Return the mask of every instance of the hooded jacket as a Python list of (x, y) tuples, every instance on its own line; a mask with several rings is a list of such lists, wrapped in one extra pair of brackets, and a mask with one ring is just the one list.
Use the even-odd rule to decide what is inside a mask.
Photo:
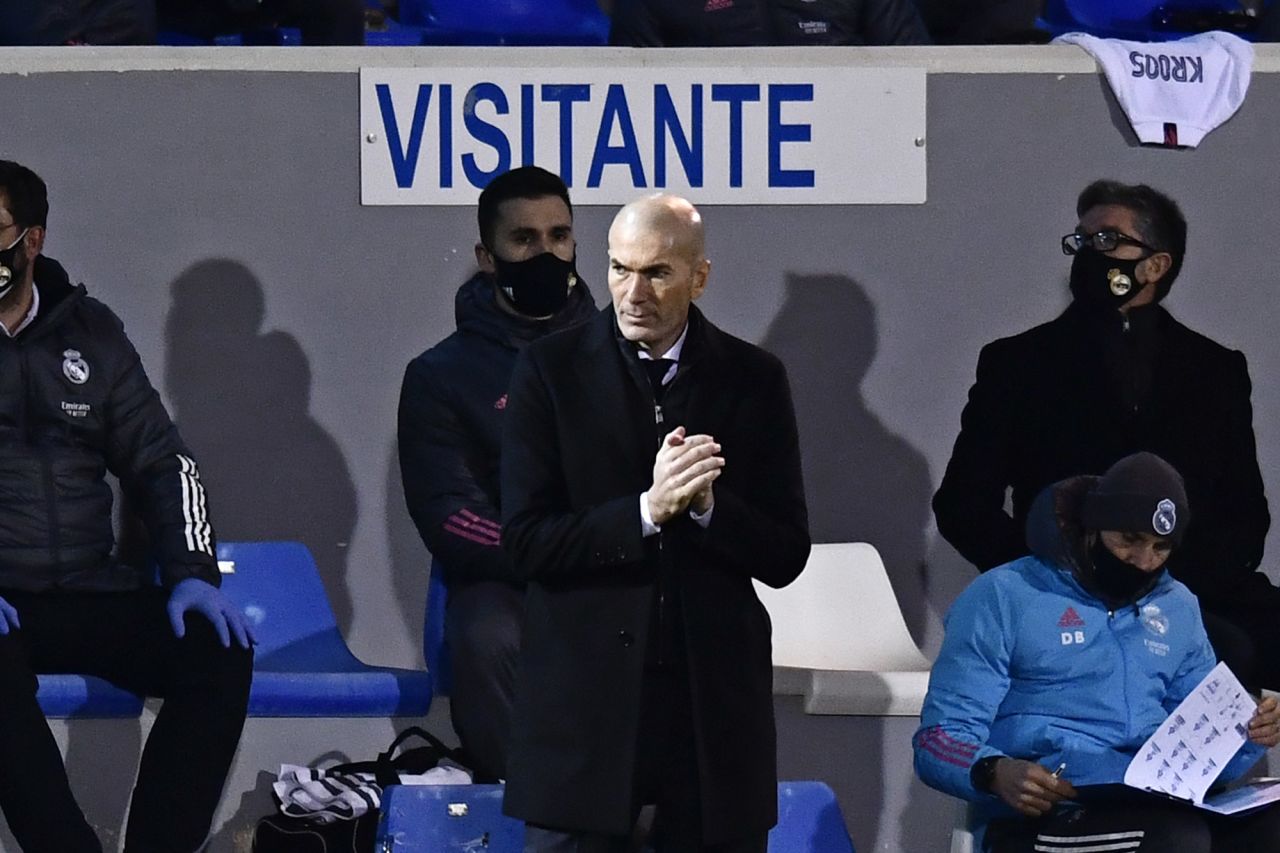
[(459, 288), (455, 299), (456, 331), (409, 363), (403, 379), (398, 414), (398, 448), (404, 491), (409, 512), (428, 550), (444, 568), (448, 582), (489, 580), (516, 581), (501, 547), (499, 476), (502, 424), (508, 386), (517, 355), (530, 341), (581, 322), (596, 314), (595, 303), (584, 281), (572, 288), (567, 305), (548, 320), (535, 320), (505, 312), (497, 303), (492, 279), (479, 272)]
[(104, 476), (110, 471), (147, 524), (162, 583), (169, 587), (191, 576), (219, 586), (214, 535), (207, 518), (205, 495), (195, 463), (169, 417), (118, 317), (106, 305), (87, 295), (84, 285), (72, 286), (64, 269), (53, 259), (37, 257), (34, 276), (41, 300), (36, 320), (14, 338), (0, 335), (0, 589), (101, 591), (130, 590), (154, 582), (151, 571), (121, 564), (113, 558), (112, 491)]
[[(1016, 814), (995, 796), (975, 790), (969, 775), (974, 763), (990, 756), (1005, 756), (1037, 762), (1050, 769), (1066, 763), (1065, 777), (1075, 786), (1122, 782), (1128, 763), (1151, 734), (1217, 663), (1202, 625), (1198, 603), (1184, 585), (1162, 570), (1131, 601), (1107, 603), (1093, 585), (1079, 514), (1080, 503), (1097, 478), (1079, 477), (1050, 486), (1035, 501), (1028, 516), (1027, 539), (1033, 553), (979, 576), (956, 600), (947, 616), (945, 639), (932, 672), (919, 728), (913, 739), (916, 772), (930, 786), (982, 805), (982, 819)], [(1222, 782), (1238, 777), (1264, 753), (1263, 747), (1248, 742), (1223, 770)]]

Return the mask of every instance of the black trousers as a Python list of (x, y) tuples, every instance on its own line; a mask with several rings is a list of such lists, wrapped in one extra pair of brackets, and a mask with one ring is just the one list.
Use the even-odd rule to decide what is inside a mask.
[(58, 747), (36, 700), (37, 673), (82, 673), (100, 676), (125, 689), (164, 700), (143, 751), (126, 834), (125, 853), (184, 853), (198, 849), (205, 841), (243, 727), (252, 673), (252, 652), (234, 644), (225, 650), (207, 620), (200, 614), (187, 614), (185, 639), (176, 639), (164, 610), (168, 591), (150, 588), (126, 593), (37, 594), (0, 590), (0, 595), (16, 608), (22, 628), (0, 637), (0, 809), (25, 853), (101, 853), (101, 845), (72, 796)]
[(450, 590), (445, 632), (449, 647), (453, 678), (450, 700), (451, 722), (470, 758), (477, 782), (493, 782), (504, 778), (510, 738), (510, 725), (524, 609), (524, 591), (518, 586), (497, 582), (462, 583)]
[(1273, 805), (1245, 815), (1219, 816), (1203, 810), (1138, 795), (1113, 804), (1093, 805), (1057, 811), (1037, 820), (994, 820), (988, 828), (985, 842), (988, 853), (1066, 853), (1085, 850), (1106, 851), (1110, 853), (1280, 853), (1280, 806)]
[[(635, 776), (636, 803), (633, 811), (638, 818), (642, 806), (655, 805), (651, 842), (653, 853), (766, 853), (768, 831), (750, 832), (729, 842), (709, 844), (703, 843), (699, 778), (688, 674), (680, 668), (654, 669), (646, 672)], [(526, 830), (525, 853), (625, 853), (638, 847), (634, 835), (611, 835), (568, 831), (530, 825)]]

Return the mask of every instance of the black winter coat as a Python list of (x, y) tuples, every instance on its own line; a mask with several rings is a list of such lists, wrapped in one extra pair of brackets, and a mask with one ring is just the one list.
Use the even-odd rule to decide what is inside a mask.
[[(933, 503), (940, 533), (982, 571), (1028, 553), (1023, 527), (1032, 501), (1044, 486), (1077, 474), (1101, 475), (1116, 460), (1141, 450), (1157, 453), (1185, 477), (1192, 520), (1186, 538), (1170, 559), (1170, 570), (1211, 608), (1222, 602), (1251, 595), (1268, 582), (1258, 569), (1270, 520), (1252, 432), (1251, 386), (1245, 357), (1185, 327), (1159, 305), (1141, 309), (1151, 327), (1154, 350), (1148, 391), (1140, 404), (1121, 402), (1126, 395), (1111, 378), (1115, 371), (1105, 362), (1097, 324), (1075, 304), (1055, 320), (983, 348), (950, 462)], [(1012, 488), (1012, 518), (1004, 509), (1006, 488)]]
[(219, 586), (214, 536), (198, 471), (114, 312), (87, 294), (83, 285), (72, 287), (60, 264), (42, 256), (36, 260), (35, 281), (41, 300), (36, 321), (13, 338), (0, 335), (0, 588), (28, 590), (128, 590), (152, 583), (151, 573), (113, 560), (112, 491), (105, 478), (108, 471), (117, 477), (133, 508), (142, 514), (150, 533), (152, 551), (166, 587), (192, 576)]
[(753, 577), (777, 588), (789, 584), (803, 569), (810, 547), (795, 418), (785, 371), (777, 358), (712, 326), (694, 308), (678, 372), (665, 391), (663, 408), (676, 407), (689, 433), (710, 433), (721, 445), (726, 467), (714, 486), (714, 511), (706, 530), (685, 515), (664, 524), (659, 535), (643, 537), (638, 499), (649, 486), (660, 436), (678, 425), (675, 415), (656, 426), (653, 395), (635, 356), (624, 351), (610, 307), (590, 323), (534, 343), (523, 353), (512, 378), (503, 448), (504, 545), (519, 575), (529, 582), (504, 806), (510, 814), (537, 824), (618, 835), (629, 831), (641, 700), (658, 577), (677, 578), (698, 760), (704, 841), (711, 844), (770, 827), (777, 816), (770, 621), (752, 586)]

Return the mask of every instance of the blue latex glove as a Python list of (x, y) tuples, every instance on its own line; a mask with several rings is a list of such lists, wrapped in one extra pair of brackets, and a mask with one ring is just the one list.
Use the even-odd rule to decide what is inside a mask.
[(171, 626), (176, 636), (181, 639), (185, 634), (184, 614), (193, 610), (203, 614), (214, 627), (224, 648), (229, 648), (232, 634), (240, 646), (246, 649), (257, 642), (252, 628), (238, 608), (221, 593), (219, 589), (205, 581), (195, 578), (188, 578), (179, 582), (173, 589), (166, 607)]
[(0, 597), (0, 635), (7, 635), (12, 630), (20, 629), (20, 625), (17, 610), (2, 597)]

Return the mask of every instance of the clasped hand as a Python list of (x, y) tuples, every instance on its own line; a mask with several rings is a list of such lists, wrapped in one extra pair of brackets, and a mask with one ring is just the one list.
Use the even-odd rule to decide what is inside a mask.
[(725, 460), (719, 455), (721, 448), (711, 436), (703, 434), (687, 435), (684, 426), (678, 426), (665, 436), (656, 456), (653, 471), (653, 483), (648, 492), (650, 516), (655, 524), (660, 525), (690, 508), (701, 515), (711, 509), (714, 503), (712, 485), (722, 472)]

